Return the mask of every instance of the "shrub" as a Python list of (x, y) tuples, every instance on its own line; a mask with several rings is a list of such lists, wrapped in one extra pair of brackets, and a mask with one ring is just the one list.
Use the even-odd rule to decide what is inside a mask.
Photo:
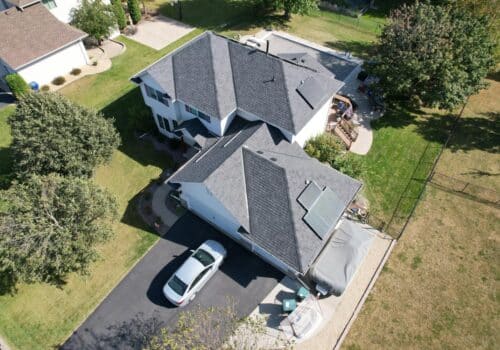
[(128, 0), (127, 2), (129, 14), (130, 14), (132, 21), (133, 24), (137, 24), (141, 19), (141, 13), (138, 1), (136, 0)]
[(48, 85), (45, 85), (41, 86), (40, 90), (43, 92), (47, 92), (50, 91), (50, 86)]
[(112, 0), (111, 2), (113, 7), (113, 11), (115, 15), (119, 29), (122, 30), (126, 27), (127, 23), (125, 12), (122, 5), (121, 0)]
[(71, 70), (70, 74), (76, 76), (80, 74), (81, 74), (82, 70), (78, 68), (75, 68)]
[(19, 74), (15, 73), (11, 74), (10, 74), (5, 77), (6, 82), (14, 96), (17, 98), (21, 97), (24, 94), (30, 91), (30, 87), (29, 86), (26, 82)]
[(306, 143), (305, 150), (310, 156), (318, 159), (319, 161), (327, 163), (332, 167), (341, 172), (351, 177), (358, 178), (362, 172), (362, 163), (360, 159), (347, 152), (344, 145), (340, 139), (333, 135), (328, 133), (325, 133), (311, 139)]
[(63, 84), (67, 81), (66, 80), (64, 77), (60, 76), (55, 78), (54, 78), (52, 82), (52, 84), (58, 86)]

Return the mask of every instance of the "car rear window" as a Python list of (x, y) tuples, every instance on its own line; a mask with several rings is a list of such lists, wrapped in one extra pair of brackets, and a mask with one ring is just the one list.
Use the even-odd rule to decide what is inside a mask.
[(194, 255), (192, 256), (196, 259), (202, 264), (205, 266), (207, 266), (213, 263), (215, 260), (212, 255), (209, 254), (209, 253), (202, 249), (198, 249)]
[(170, 280), (168, 283), (169, 287), (173, 290), (179, 295), (181, 296), (184, 295), (185, 291), (186, 291), (187, 285), (175, 275)]

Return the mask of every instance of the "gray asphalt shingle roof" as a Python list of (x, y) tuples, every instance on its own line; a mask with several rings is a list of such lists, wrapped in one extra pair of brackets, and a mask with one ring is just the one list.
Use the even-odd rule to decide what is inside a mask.
[[(238, 108), (250, 113), (270, 124), (296, 134), (301, 130), (324, 103), (343, 86), (343, 82), (336, 80), (333, 74), (323, 68), (308, 55), (308, 61), (311, 67), (300, 65), (223, 37), (210, 32), (206, 32), (184, 46), (163, 58), (139, 74), (148, 74), (173, 98), (180, 100), (212, 117), (222, 119)], [(297, 89), (307, 79), (315, 81), (317, 104), (311, 106), (298, 94)]]
[(361, 187), (361, 183), (308, 156), (297, 143), (290, 144), (277, 129), (262, 122), (248, 122), (236, 117), (227, 133), (212, 146), (201, 151), (183, 168), (171, 178), (172, 183), (192, 182), (203, 183), (211, 193), (234, 217), (248, 233), (247, 238), (297, 271), (305, 273), (325, 244), (328, 237), (321, 239), (302, 219), (308, 212), (298, 201), (299, 195), (303, 192), (309, 181), (314, 181), (322, 188), (329, 187), (338, 198), (338, 206), (346, 208)]

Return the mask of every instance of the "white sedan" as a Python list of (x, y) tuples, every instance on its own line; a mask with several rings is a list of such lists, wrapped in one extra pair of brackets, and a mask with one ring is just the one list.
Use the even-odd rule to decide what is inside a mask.
[(166, 298), (173, 304), (177, 306), (184, 306), (194, 299), (197, 293), (216, 272), (226, 256), (226, 250), (221, 244), (213, 240), (207, 240), (197, 249), (193, 251), (191, 255), (175, 273), (170, 278), (163, 288), (163, 292)]

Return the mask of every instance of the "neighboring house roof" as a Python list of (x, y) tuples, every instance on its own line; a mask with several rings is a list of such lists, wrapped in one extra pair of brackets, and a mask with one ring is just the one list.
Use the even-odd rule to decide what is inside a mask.
[(247, 122), (237, 117), (230, 126), (226, 134), (213, 145), (201, 151), (183, 168), (172, 177), (171, 182), (176, 183), (188, 182), (203, 183), (215, 198), (220, 201), (248, 233), (247, 238), (297, 271), (302, 273), (306, 272), (325, 244), (333, 231), (322, 237), (310, 227), (304, 218), (309, 212), (298, 200), (310, 181), (314, 181), (321, 189), (328, 187), (335, 195), (336, 202), (332, 207), (332, 215), (341, 215), (361, 187), (361, 183), (308, 156), (297, 143), (288, 143), (279, 130), (261, 122)]
[[(311, 63), (311, 67), (283, 59), (210, 32), (206, 32), (184, 46), (163, 58), (137, 75), (148, 74), (173, 98), (178, 99), (212, 117), (222, 119), (238, 108), (253, 114), (267, 123), (296, 134), (303, 128), (322, 106), (345, 84), (336, 79), (332, 73)], [(297, 91), (306, 80), (313, 80), (315, 103), (311, 104)]]
[(2, 36), (0, 43), (0, 58), (14, 69), (18, 69), (57, 50), (86, 37), (86, 33), (61, 22), (48, 11), (43, 4), (38, 3), (21, 10), (15, 7), (0, 12), (0, 32)]

